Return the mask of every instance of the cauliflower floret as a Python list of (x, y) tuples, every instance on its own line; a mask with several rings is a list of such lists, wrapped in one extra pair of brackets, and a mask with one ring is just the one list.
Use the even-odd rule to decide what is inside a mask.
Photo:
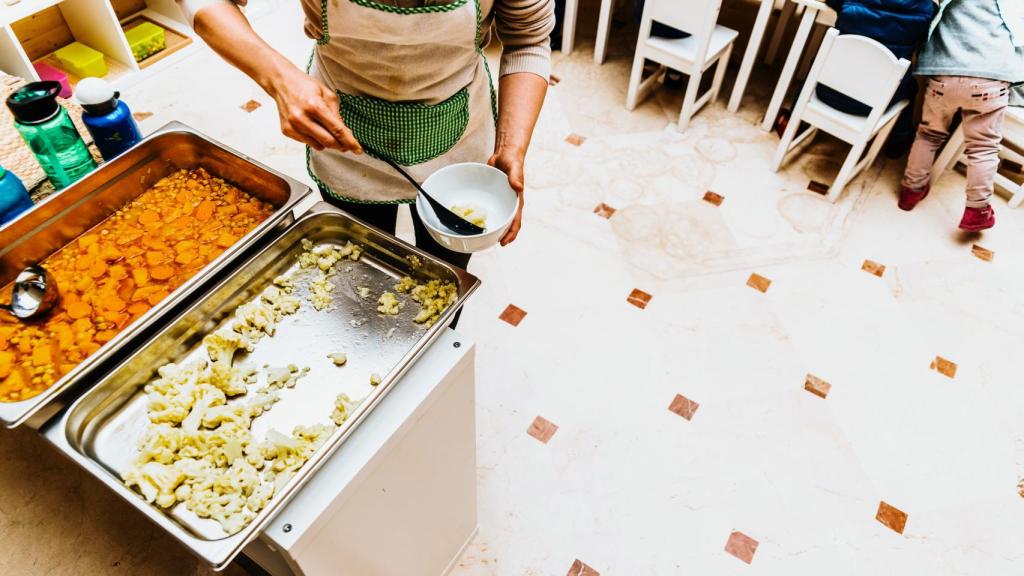
[(402, 307), (402, 304), (392, 292), (384, 292), (377, 301), (379, 305), (377, 308), (377, 312), (387, 315), (398, 315)]
[(404, 276), (399, 282), (394, 285), (394, 290), (400, 293), (409, 293), (417, 286), (417, 282), (409, 276)]
[(344, 366), (347, 362), (347, 354), (343, 352), (335, 352), (327, 355), (327, 358), (330, 359), (335, 366)]
[(370, 288), (364, 286), (360, 286), (355, 289), (356, 293), (360, 298), (365, 299), (371, 296), (371, 292)]
[(294, 387), (298, 379), (306, 375), (311, 370), (307, 367), (300, 368), (294, 364), (288, 364), (287, 366), (279, 367), (267, 367), (267, 389), (274, 390)]
[(340, 393), (335, 401), (334, 410), (330, 417), (336, 426), (340, 426), (346, 421), (354, 410), (361, 402), (353, 401), (346, 393)]
[(376, 373), (372, 373), (370, 377), (370, 382), (371, 386), (375, 386), (379, 385), (382, 381), (382, 379), (380, 375)]
[(415, 287), (411, 293), (414, 300), (421, 304), (420, 313), (414, 318), (414, 322), (428, 326), (432, 326), (446, 309), (457, 301), (458, 295), (456, 287), (451, 283), (438, 280), (432, 280), (425, 284), (421, 284)]
[(241, 350), (252, 352), (253, 348), (253, 342), (243, 334), (226, 327), (204, 336), (203, 343), (211, 362), (216, 365), (231, 366), (236, 351)]
[(322, 272), (317, 272), (315, 277), (310, 283), (309, 299), (311, 303), (317, 311), (322, 311), (328, 309), (331, 305), (333, 301), (332, 293), (334, 288), (334, 284), (330, 280), (328, 275)]
[(149, 503), (155, 503), (162, 508), (169, 508), (176, 503), (175, 490), (185, 478), (185, 474), (175, 466), (154, 462), (149, 462), (138, 468), (131, 468), (124, 475), (124, 481), (129, 486), (136, 486)]

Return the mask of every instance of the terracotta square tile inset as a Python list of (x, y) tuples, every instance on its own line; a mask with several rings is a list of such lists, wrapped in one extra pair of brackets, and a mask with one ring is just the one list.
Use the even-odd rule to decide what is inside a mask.
[(261, 103), (257, 101), (253, 100), (249, 100), (244, 104), (240, 107), (247, 112), (252, 112), (260, 107), (261, 107)]
[(594, 210), (594, 213), (601, 217), (608, 219), (616, 212), (616, 209), (604, 203), (600, 203)]
[(808, 185), (807, 189), (812, 192), (823, 195), (827, 194), (831, 186), (817, 181), (810, 181)]
[(993, 251), (976, 244), (972, 245), (972, 254), (976, 257), (984, 261), (988, 262), (992, 262), (994, 258), (994, 253)]
[(720, 206), (724, 200), (724, 196), (711, 191), (707, 191), (703, 196), (703, 200), (715, 206)]
[(133, 119), (140, 122), (148, 118), (153, 116), (153, 113), (149, 112), (141, 111), (132, 113)]
[(558, 426), (542, 417), (538, 416), (534, 420), (528, 429), (528, 434), (543, 443), (548, 443), (558, 429)]
[(725, 551), (747, 564), (751, 564), (759, 544), (758, 541), (738, 531), (735, 531), (731, 533), (725, 547)]
[(805, 381), (804, 389), (824, 399), (830, 391), (831, 384), (811, 374), (808, 374)]
[(887, 527), (900, 534), (903, 534), (908, 517), (906, 513), (890, 505), (881, 500), (876, 516), (876, 520)]
[(571, 566), (566, 576), (600, 576), (598, 572), (588, 565), (576, 558)]
[(579, 147), (586, 141), (585, 137), (575, 133), (571, 133), (565, 140), (568, 144)]
[(645, 309), (652, 299), (652, 295), (638, 289), (635, 289), (628, 295), (627, 302), (641, 309)]
[(668, 410), (680, 416), (688, 421), (690, 421), (699, 407), (698, 403), (687, 398), (679, 394), (677, 394), (668, 408)]
[(771, 285), (771, 280), (753, 272), (747, 281), (747, 285), (765, 294)]
[(523, 319), (527, 314), (527, 312), (511, 304), (500, 314), (499, 318), (512, 326), (518, 326)]
[(884, 274), (886, 269), (885, 265), (875, 262), (871, 260), (865, 260), (862, 266), (862, 270), (881, 278)]
[(930, 368), (951, 379), (955, 378), (957, 370), (957, 364), (940, 356), (936, 356), (935, 360), (931, 364)]

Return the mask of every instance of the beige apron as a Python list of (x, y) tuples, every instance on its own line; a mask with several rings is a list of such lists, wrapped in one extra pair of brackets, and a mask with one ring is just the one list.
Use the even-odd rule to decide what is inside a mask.
[[(310, 61), (310, 73), (338, 92), (343, 118), (360, 143), (395, 160), (421, 181), (442, 167), (459, 162), (485, 162), (494, 150), (496, 104), (487, 64), (480, 47), (482, 18), (478, 0), (456, 0), (450, 4), (412, 8), (399, 8), (367, 0), (322, 0), (321, 35)], [(339, 199), (367, 203), (409, 203), (415, 200), (415, 190), (385, 163), (369, 154), (359, 156), (334, 150), (315, 151), (307, 148), (307, 165), (311, 176), (325, 192)]]

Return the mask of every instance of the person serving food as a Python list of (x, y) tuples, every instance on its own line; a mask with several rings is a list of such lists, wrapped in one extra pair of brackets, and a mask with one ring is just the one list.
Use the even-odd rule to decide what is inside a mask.
[[(516, 217), (500, 244), (514, 242), (521, 225), (524, 188), (523, 163), (547, 89), (550, 70), (549, 36), (554, 25), (553, 0), (300, 0), (305, 16), (305, 33), (316, 41), (306, 72), (298, 68), (267, 43), (251, 27), (239, 7), (245, 0), (178, 0), (196, 31), (219, 55), (257, 82), (276, 102), (283, 134), (307, 145), (307, 169), (327, 200), (379, 228), (394, 233), (399, 204), (415, 202), (416, 191), (374, 153), (384, 155), (406, 168), (419, 182), (446, 165), (462, 162), (486, 162), (505, 172), (519, 199)], [(470, 255), (452, 252), (434, 242), (413, 209), (417, 246), (453, 264), (465, 268)], [(503, 43), (498, 93), (494, 88), (483, 50), (491, 38), (492, 25)]]

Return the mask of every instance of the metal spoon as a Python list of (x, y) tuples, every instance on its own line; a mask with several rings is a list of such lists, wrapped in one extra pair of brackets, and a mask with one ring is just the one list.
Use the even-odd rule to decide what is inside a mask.
[(27, 320), (44, 314), (50, 310), (59, 298), (59, 292), (56, 282), (49, 277), (45, 269), (40, 266), (34, 265), (25, 268), (17, 277), (13, 285), (10, 305), (0, 304), (0, 308), (5, 309), (20, 320)]
[(458, 234), (466, 236), (481, 234), (485, 229), (470, 222), (449, 209), (425, 191), (418, 182), (399, 165), (387, 156), (363, 145), (364, 150), (387, 163), (407, 180), (426, 198), (433, 209), (440, 222), (445, 226)]

